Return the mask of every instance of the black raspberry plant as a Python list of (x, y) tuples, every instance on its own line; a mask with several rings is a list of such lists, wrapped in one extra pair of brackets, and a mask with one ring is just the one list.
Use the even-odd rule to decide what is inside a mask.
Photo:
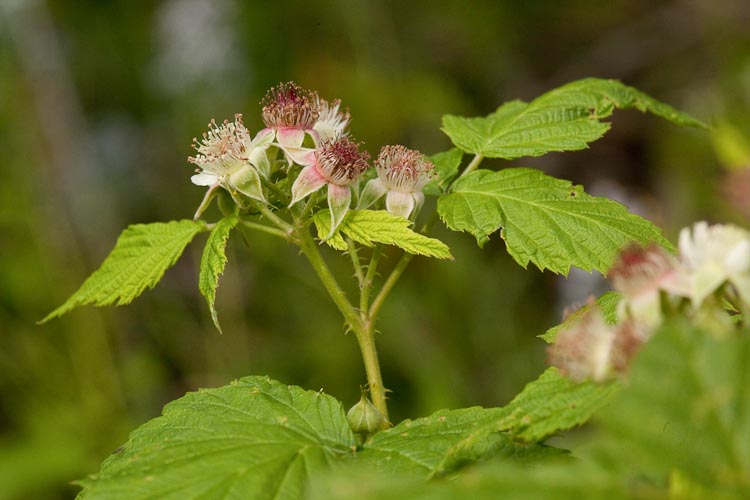
[[(747, 443), (750, 428), (736, 432), (726, 421), (748, 424), (750, 403), (744, 381), (750, 384), (750, 232), (744, 228), (700, 222), (680, 234), (678, 249), (652, 224), (613, 201), (588, 195), (582, 187), (525, 167), (480, 168), (486, 157), (507, 160), (585, 148), (611, 128), (607, 119), (615, 109), (633, 108), (684, 126), (704, 127), (699, 121), (615, 80), (584, 79), (556, 88), (530, 102), (510, 101), (485, 117), (444, 116), (442, 128), (455, 147), (430, 156), (403, 145), (383, 145), (375, 162), (348, 130), (351, 116), (338, 99), (328, 100), (289, 81), (271, 89), (262, 101), (261, 118), (245, 123), (241, 114), (220, 124), (212, 120), (188, 161), (198, 169), (190, 180), (207, 190), (192, 219), (130, 226), (122, 233), (110, 255), (70, 298), (42, 321), (47, 321), (82, 305), (125, 305), (156, 284), (197, 234), (208, 233), (200, 264), (199, 285), (216, 328), (220, 331), (215, 292), (227, 263), (225, 248), (232, 232), (242, 232), (249, 243), (259, 231), (300, 249), (360, 346), (366, 383), (360, 400), (347, 412), (334, 397), (252, 375), (224, 387), (191, 393), (165, 407), (163, 415), (138, 428), (123, 447), (103, 463), (100, 473), (81, 482), (84, 498), (304, 498), (311, 482), (328, 473), (336, 486), (316, 498), (345, 498), (367, 495), (360, 485), (379, 496), (462, 498), (512, 495), (521, 480), (526, 497), (558, 498), (558, 494), (585, 497), (595, 491), (612, 498), (680, 496), (687, 490), (729, 498), (750, 493), (750, 452), (734, 442)], [(498, 236), (518, 265), (566, 275), (572, 266), (607, 275), (615, 289), (583, 306), (546, 334), (550, 366), (505, 407), (445, 410), (411, 421), (391, 423), (375, 342), (378, 313), (414, 256), (452, 260), (448, 245), (428, 234), (438, 219), (449, 229), (468, 233), (481, 245)], [(568, 452), (545, 440), (592, 419), (599, 419), (602, 447), (577, 462), (548, 462)], [(686, 451), (687, 435), (670, 429), (695, 433), (716, 454), (702, 456), (702, 445)], [(331, 258), (344, 258), (353, 272), (337, 277), (328, 263)], [(401, 254), (395, 261), (382, 258), (386, 245)], [(721, 399), (705, 391), (714, 383), (722, 386)], [(463, 482), (463, 468), (473, 468), (474, 478)], [(575, 485), (543, 478), (576, 478)], [(343, 287), (340, 280), (354, 277), (355, 287)], [(532, 463), (542, 476), (518, 465)], [(365, 474), (341, 472), (346, 464)], [(671, 393), (679, 386), (684, 391), (677, 401)], [(632, 463), (656, 464), (645, 471)], [(436, 205), (423, 203), (426, 196), (436, 197)], [(221, 213), (218, 219), (203, 220), (209, 213)], [(216, 199), (219, 211), (206, 211)], [(474, 468), (480, 460), (494, 465)]]

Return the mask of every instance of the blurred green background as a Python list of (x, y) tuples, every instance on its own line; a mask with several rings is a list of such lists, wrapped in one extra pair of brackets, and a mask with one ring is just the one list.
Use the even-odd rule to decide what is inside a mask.
[[(198, 239), (157, 287), (123, 309), (81, 309), (42, 327), (34, 323), (62, 302), (107, 255), (120, 231), (129, 224), (191, 217), (205, 190), (189, 184), (191, 143), (213, 116), (219, 121), (241, 111), (251, 132), (261, 128), (259, 100), (269, 87), (287, 79), (344, 101), (353, 115), (352, 131), (375, 155), (382, 144), (401, 143), (432, 155), (450, 146), (439, 128), (442, 114), (486, 115), (507, 99), (531, 99), (555, 86), (584, 76), (615, 77), (716, 126), (713, 133), (683, 129), (635, 112), (616, 112), (612, 131), (588, 150), (509, 162), (486, 162), (487, 167), (531, 166), (585, 185), (590, 193), (617, 198), (664, 227), (672, 240), (681, 226), (700, 219), (747, 224), (750, 217), (750, 4), (744, 0), (482, 1), (468, 2), (339, 0), (330, 2), (213, 0), (119, 1), (4, 0), (0, 1), (0, 487), (0, 499), (71, 498), (77, 489), (68, 482), (97, 470), (99, 462), (124, 441), (132, 428), (155, 416), (166, 402), (198, 387), (222, 385), (246, 374), (267, 374), (281, 381), (327, 392), (353, 405), (364, 377), (355, 339), (343, 335), (341, 318), (296, 250), (258, 233), (249, 244), (233, 236), (217, 300), (225, 334), (216, 333), (196, 284), (202, 239)], [(384, 309), (380, 325), (380, 354), (394, 420), (423, 415), (444, 407), (503, 404), (544, 368), (544, 345), (535, 336), (559, 321), (563, 307), (604, 289), (600, 277), (574, 271), (568, 279), (520, 268), (508, 257), (498, 236), (480, 252), (469, 236), (439, 231), (456, 255), (455, 263), (416, 259)], [(342, 274), (351, 273), (345, 260), (329, 255)]]

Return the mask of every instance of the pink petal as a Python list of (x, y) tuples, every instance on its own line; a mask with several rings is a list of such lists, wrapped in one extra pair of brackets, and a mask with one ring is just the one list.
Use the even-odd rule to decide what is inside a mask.
[(299, 165), (305, 166), (309, 166), (314, 164), (315, 160), (314, 150), (313, 149), (298, 147), (288, 147), (284, 149), (284, 150), (289, 158), (295, 163)]
[(320, 189), (327, 182), (317, 170), (314, 166), (308, 166), (303, 168), (299, 175), (292, 186), (292, 200), (289, 206), (293, 205), (310, 194)]
[(332, 237), (345, 217), (351, 203), (351, 190), (349, 186), (341, 186), (334, 184), (329, 184), (328, 189), (328, 200), (331, 216), (331, 229), (326, 239), (326, 240)]
[(251, 142), (251, 146), (256, 147), (266, 147), (271, 144), (273, 140), (275, 135), (275, 131), (270, 128), (264, 128), (258, 132)]
[(305, 131), (300, 129), (292, 128), (281, 128), (277, 130), (276, 136), (279, 144), (283, 149), (292, 148), (300, 148), (303, 142), (305, 135)]
[(412, 193), (409, 193), (390, 190), (386, 196), (386, 207), (389, 213), (408, 219), (415, 207), (415, 201)]

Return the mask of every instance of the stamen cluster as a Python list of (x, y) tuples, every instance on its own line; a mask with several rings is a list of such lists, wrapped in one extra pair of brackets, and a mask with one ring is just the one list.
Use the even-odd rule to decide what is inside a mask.
[(203, 133), (201, 142), (197, 138), (193, 138), (193, 146), (199, 154), (188, 158), (188, 161), (197, 165), (206, 170), (214, 171), (218, 168), (226, 168), (225, 164), (227, 160), (232, 161), (246, 160), (246, 144), (250, 142), (250, 135), (243, 123), (242, 114), (236, 114), (233, 122), (226, 120), (219, 126), (213, 118), (209, 124), (209, 130)]
[(324, 141), (315, 153), (316, 163), (321, 174), (330, 182), (339, 185), (347, 185), (354, 181), (367, 169), (370, 156), (368, 152), (359, 150), (360, 145), (346, 137), (341, 137), (337, 139)]
[(400, 145), (384, 146), (381, 150), (375, 163), (378, 176), (387, 189), (410, 193), (421, 190), (428, 181), (434, 176), (434, 166), (430, 161), (426, 160), (423, 154)]
[(267, 127), (274, 128), (292, 128), (304, 130), (311, 130), (320, 116), (320, 99), (316, 92), (304, 89), (298, 86), (293, 82), (285, 82), (269, 90), (261, 102), (262, 107), (262, 118)]

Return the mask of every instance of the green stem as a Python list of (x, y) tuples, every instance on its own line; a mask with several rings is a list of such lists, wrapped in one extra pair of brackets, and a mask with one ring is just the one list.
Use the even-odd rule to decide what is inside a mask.
[(361, 263), (357, 249), (355, 243), (350, 239), (352, 238), (347, 238), (346, 241), (348, 249), (348, 253), (351, 259), (353, 268), (357, 279), (360, 290), (362, 290), (364, 285), (364, 275)]
[(279, 228), (289, 234), (293, 231), (293, 226), (279, 217), (264, 204), (259, 202), (256, 205), (261, 214), (267, 218), (272, 222)]
[(288, 233), (272, 227), (257, 223), (240, 219), (239, 221), (244, 227), (262, 232), (276, 236), (284, 239), (288, 241), (291, 239)]
[(354, 332), (360, 347), (365, 367), (371, 399), (386, 420), (388, 420), (388, 414), (384, 388), (372, 329), (369, 324), (364, 322), (339, 285), (323, 258), (309, 231), (308, 225), (297, 229), (298, 243), (303, 253), (307, 258), (326, 289), (348, 324)]
[(377, 317), (382, 306), (385, 300), (408, 265), (414, 256), (413, 254), (405, 253), (400, 259), (373, 301), (368, 313), (369, 318), (373, 319)]
[[(482, 154), (476, 154), (475, 156), (466, 168), (461, 174), (459, 178), (464, 176), (468, 174), (477, 169), (480, 164), (484, 158)], [(453, 186), (449, 186), (449, 188)]]
[(378, 245), (373, 251), (361, 291), (360, 296), (360, 312), (362, 315), (366, 315), (369, 307), (369, 302), (370, 296), (374, 282), (380, 257), (382, 254), (382, 246)]

